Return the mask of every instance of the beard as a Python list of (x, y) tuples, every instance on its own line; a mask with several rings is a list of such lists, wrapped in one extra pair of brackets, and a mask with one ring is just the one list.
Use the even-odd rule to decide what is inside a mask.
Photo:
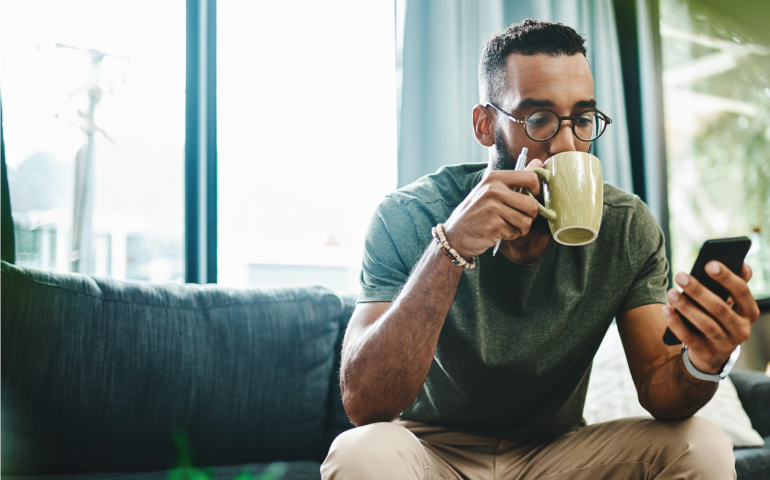
[(508, 147), (505, 143), (501, 134), (500, 129), (496, 129), (495, 139), (496, 151), (496, 156), (493, 162), (493, 168), (496, 170), (515, 170), (516, 160), (509, 152)]

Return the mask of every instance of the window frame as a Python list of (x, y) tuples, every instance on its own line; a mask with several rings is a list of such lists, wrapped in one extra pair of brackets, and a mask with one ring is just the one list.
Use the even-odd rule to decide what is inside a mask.
[(216, 0), (186, 0), (186, 62), (185, 163), (185, 221), (184, 250), (185, 282), (190, 283), (217, 283), (217, 170), (216, 49)]

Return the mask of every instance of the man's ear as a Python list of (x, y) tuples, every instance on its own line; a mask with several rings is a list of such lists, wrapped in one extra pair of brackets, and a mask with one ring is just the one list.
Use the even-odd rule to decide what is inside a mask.
[(478, 104), (473, 107), (473, 125), (475, 137), (480, 144), (486, 147), (492, 147), (495, 143), (496, 114), (495, 109)]

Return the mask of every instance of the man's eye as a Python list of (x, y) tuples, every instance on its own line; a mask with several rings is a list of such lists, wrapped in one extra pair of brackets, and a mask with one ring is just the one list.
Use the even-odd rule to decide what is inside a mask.
[(591, 116), (587, 117), (579, 117), (577, 120), (577, 125), (580, 126), (587, 126), (592, 124), (593, 122), (593, 118), (594, 117)]

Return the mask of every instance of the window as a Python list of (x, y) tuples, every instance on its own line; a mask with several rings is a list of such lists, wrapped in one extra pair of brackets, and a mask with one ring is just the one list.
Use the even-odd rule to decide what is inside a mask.
[(0, 78), (3, 90), (4, 131), (11, 198), (17, 241), (17, 264), (59, 272), (71, 271), (115, 278), (160, 281), (183, 281), (184, 191), (185, 10), (183, 2), (68, 0), (55, 2), (45, 1), (4, 2), (0, 10), (0, 54), (3, 60)]
[(664, 69), (663, 76), (668, 167), (668, 187), (673, 271), (689, 271), (701, 244), (708, 238), (748, 235), (753, 243), (746, 261), (754, 272), (749, 285), (756, 299), (770, 298), (770, 140), (770, 43), (760, 30), (750, 30), (751, 23), (737, 20), (751, 18), (753, 8), (749, 3), (731, 2), (727, 13), (715, 10), (706, 2), (689, 2), (682, 0), (660, 0), (660, 25)]
[[(46, 270), (155, 281), (184, 281), (185, 9), (181, 3), (68, 0), (60, 2), (29, 1), (3, 4), (0, 25), (5, 141), (17, 242), (17, 263)], [(217, 1), (218, 137), (218, 275), (220, 283), (238, 285), (321, 281), (341, 291), (356, 290), (365, 230), (374, 207), (396, 185), (396, 103), (393, 1), (388, 0), (281, 3)]]
[(220, 0), (217, 5), (218, 231), (218, 283), (233, 285), (253, 285), (304, 282), (322, 282), (341, 292), (357, 290), (365, 231), (378, 202), (396, 186), (396, 99), (394, 35), (394, 5), (392, 0), (362, 1), (352, 0), (281, 2), (243, 2)]

